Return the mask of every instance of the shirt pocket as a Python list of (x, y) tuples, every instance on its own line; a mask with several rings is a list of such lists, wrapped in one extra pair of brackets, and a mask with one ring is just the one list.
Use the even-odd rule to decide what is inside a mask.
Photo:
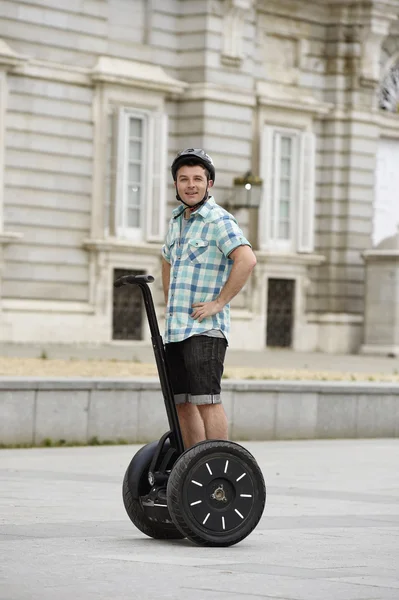
[(207, 261), (207, 251), (209, 247), (209, 242), (206, 240), (197, 238), (195, 239), (190, 239), (188, 242), (188, 259), (195, 264), (200, 265)]

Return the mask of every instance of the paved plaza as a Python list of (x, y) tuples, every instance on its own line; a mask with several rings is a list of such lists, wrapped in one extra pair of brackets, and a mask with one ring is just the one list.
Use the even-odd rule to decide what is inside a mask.
[(186, 541), (164, 542), (145, 538), (128, 520), (121, 500), (121, 482), (130, 458), (138, 447), (126, 446), (0, 450), (0, 600), (107, 600), (167, 598), (175, 600), (269, 599), (286, 600), (399, 600), (399, 440), (382, 440), (358, 440), (244, 443), (255, 455), (265, 475), (268, 493), (265, 513), (256, 530), (240, 544), (226, 549), (199, 548)]

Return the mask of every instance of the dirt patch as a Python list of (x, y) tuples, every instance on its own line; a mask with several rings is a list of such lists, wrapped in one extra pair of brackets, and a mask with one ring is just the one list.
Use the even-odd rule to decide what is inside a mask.
[[(62, 378), (66, 377), (103, 378), (125, 378), (158, 377), (155, 363), (147, 364), (130, 361), (106, 360), (70, 360), (10, 357), (0, 357), (0, 377), (45, 377)], [(271, 369), (247, 367), (236, 367), (228, 366), (225, 370), (224, 379), (284, 380), (354, 381), (372, 381), (399, 382), (399, 375), (375, 373), (359, 373), (343, 372), (282, 369)]]

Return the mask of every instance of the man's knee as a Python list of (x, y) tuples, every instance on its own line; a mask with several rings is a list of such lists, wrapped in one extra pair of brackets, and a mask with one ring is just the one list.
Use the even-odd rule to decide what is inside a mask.
[(209, 418), (211, 415), (213, 418), (225, 413), (223, 405), (220, 401), (219, 403), (211, 404), (203, 404), (197, 405), (202, 418)]
[(188, 402), (176, 405), (177, 410), (179, 418), (189, 419), (199, 413), (198, 412), (197, 406), (191, 404), (191, 403)]

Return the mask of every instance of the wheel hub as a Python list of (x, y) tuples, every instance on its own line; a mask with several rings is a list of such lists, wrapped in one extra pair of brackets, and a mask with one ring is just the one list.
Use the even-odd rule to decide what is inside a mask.
[(218, 477), (211, 480), (207, 486), (205, 495), (206, 505), (217, 510), (222, 511), (228, 508), (235, 497), (235, 493), (234, 486), (227, 479)]
[(220, 485), (220, 487), (217, 487), (211, 497), (212, 498), (220, 502), (227, 502), (227, 500), (225, 492), (223, 488), (223, 485)]
[(241, 525), (249, 515), (254, 501), (254, 490), (252, 478), (246, 465), (234, 457), (227, 458), (219, 456), (214, 456), (200, 462), (191, 472), (188, 478), (187, 497), (188, 507), (193, 517), (200, 525), (208, 530), (221, 533), (233, 530)]

